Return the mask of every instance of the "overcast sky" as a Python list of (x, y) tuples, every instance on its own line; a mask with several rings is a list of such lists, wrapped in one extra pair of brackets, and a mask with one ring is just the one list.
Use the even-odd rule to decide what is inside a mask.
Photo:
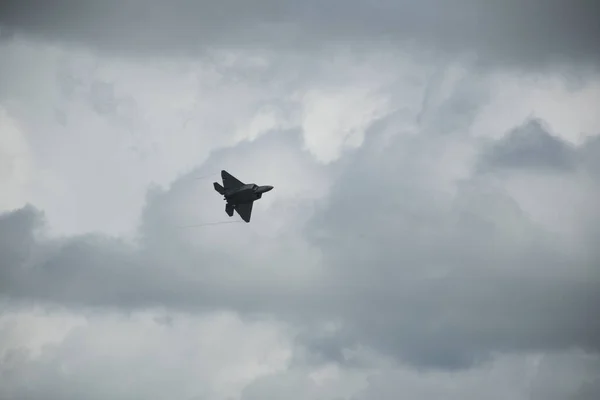
[[(0, 4), (0, 399), (29, 399), (342, 400), (433, 399), (590, 400), (600, 398), (600, 168), (600, 7), (593, 1), (380, 0), (376, 1), (115, 1), (89, 2), (20, 0)], [(211, 188), (224, 168), (243, 181), (275, 186), (254, 207), (252, 222), (183, 227), (228, 221), (222, 198)]]

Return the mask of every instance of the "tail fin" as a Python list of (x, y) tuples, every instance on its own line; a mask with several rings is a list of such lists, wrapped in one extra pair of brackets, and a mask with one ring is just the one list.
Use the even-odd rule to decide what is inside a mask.
[(224, 192), (224, 187), (217, 182), (214, 182), (213, 185), (216, 191), (222, 195), (223, 195), (225, 191)]

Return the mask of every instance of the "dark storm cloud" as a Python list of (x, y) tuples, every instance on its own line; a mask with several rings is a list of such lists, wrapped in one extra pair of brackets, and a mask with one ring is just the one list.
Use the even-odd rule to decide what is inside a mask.
[[(95, 305), (128, 309), (159, 305), (190, 310), (228, 308), (247, 313), (267, 313), (307, 326), (331, 319), (342, 321), (341, 331), (323, 336), (307, 332), (297, 339), (311, 348), (318, 358), (342, 359), (341, 349), (358, 342), (421, 367), (462, 368), (487, 359), (495, 352), (544, 351), (578, 347), (596, 353), (600, 351), (600, 325), (594, 313), (600, 303), (600, 253), (591, 245), (578, 252), (561, 244), (551, 233), (532, 222), (511, 197), (476, 174), (460, 183), (456, 195), (445, 194), (439, 164), (432, 161), (449, 151), (454, 139), (447, 137), (399, 136), (382, 148), (378, 132), (372, 132), (364, 146), (356, 151), (335, 184), (330, 197), (310, 222), (303, 234), (323, 253), (325, 273), (303, 282), (289, 275), (296, 268), (305, 268), (301, 253), (289, 253), (287, 245), (304, 239), (286, 233), (276, 239), (252, 236), (247, 229), (212, 230), (193, 246), (173, 225), (187, 195), (183, 179), (168, 191), (150, 191), (136, 246), (98, 235), (47, 241), (33, 235), (39, 216), (31, 207), (4, 215), (0, 221), (1, 295), (16, 299), (36, 299), (83, 306)], [(248, 149), (259, 149), (273, 140), (288, 140), (274, 135), (247, 145)], [(285, 274), (279, 275), (280, 269), (254, 269), (263, 263), (285, 268)], [(585, 211), (591, 221), (600, 214), (598, 207)], [(519, 141), (511, 147), (518, 153)]]
[(226, 0), (217, 2), (176, 0), (163, 2), (134, 0), (126, 1), (106, 0), (101, 2), (22, 0), (8, 0), (0, 5), (0, 24), (16, 31), (30, 33), (40, 38), (82, 43), (108, 50), (126, 53), (188, 53), (216, 46), (251, 47), (275, 46), (278, 50), (289, 49), (314, 48), (324, 45), (352, 42), (362, 44), (375, 41), (396, 46), (416, 40), (418, 44), (446, 52), (476, 51), (483, 61), (539, 65), (556, 61), (590, 62), (597, 65), (599, 60), (600, 8), (595, 0), (540, 0), (523, 2), (515, 0), (496, 1), (488, 0), (426, 0), (417, 2), (405, 0), (383, 0), (371, 2), (332, 0), (284, 1), (264, 0), (252, 1)]

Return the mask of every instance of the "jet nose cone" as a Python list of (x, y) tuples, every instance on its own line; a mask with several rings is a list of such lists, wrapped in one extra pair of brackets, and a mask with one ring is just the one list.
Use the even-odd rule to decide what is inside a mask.
[(267, 192), (273, 189), (273, 186), (260, 186), (257, 191), (258, 193), (262, 194)]

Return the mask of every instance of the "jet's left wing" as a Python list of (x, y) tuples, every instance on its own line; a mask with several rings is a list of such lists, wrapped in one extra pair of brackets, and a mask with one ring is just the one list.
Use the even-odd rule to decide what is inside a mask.
[(252, 210), (253, 206), (253, 202), (250, 203), (240, 204), (235, 207), (235, 209), (238, 214), (245, 222), (249, 223), (251, 218)]
[(238, 187), (244, 186), (244, 183), (227, 172), (227, 171), (223, 170), (221, 171), (221, 175), (223, 182), (223, 186), (224, 186), (226, 190), (240, 188)]

